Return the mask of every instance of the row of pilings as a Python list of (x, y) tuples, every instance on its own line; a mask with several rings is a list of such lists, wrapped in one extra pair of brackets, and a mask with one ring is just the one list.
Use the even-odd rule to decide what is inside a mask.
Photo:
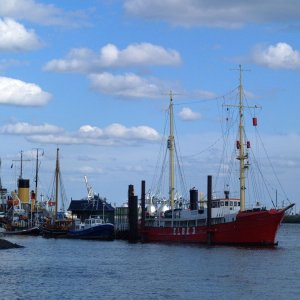
[[(145, 182), (143, 179), (141, 182), (141, 217), (139, 222), (138, 200), (138, 196), (134, 195), (134, 187), (132, 184), (128, 186), (128, 228), (126, 238), (129, 242), (134, 243), (139, 241), (143, 241), (143, 235), (145, 223)], [(212, 241), (211, 222), (212, 195), (212, 177), (210, 174), (207, 179), (207, 220), (206, 224), (207, 228), (207, 244), (210, 245)], [(194, 210), (198, 208), (198, 191), (193, 188), (190, 191), (190, 209)]]

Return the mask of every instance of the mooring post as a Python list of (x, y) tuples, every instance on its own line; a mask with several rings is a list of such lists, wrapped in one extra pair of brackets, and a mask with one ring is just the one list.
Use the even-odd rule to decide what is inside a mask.
[(129, 185), (128, 194), (128, 211), (129, 231), (129, 239), (128, 237), (129, 242), (136, 242), (138, 239), (138, 197), (134, 195), (134, 187), (133, 185)]
[(207, 182), (207, 241), (208, 245), (211, 245), (211, 224), (211, 217), (212, 199), (212, 176), (210, 175), (208, 175)]
[(145, 222), (145, 180), (142, 180), (141, 185), (141, 230), (140, 228), (141, 238), (143, 242), (143, 237)]
[(133, 196), (134, 194), (134, 185), (129, 185), (128, 188), (128, 205), (129, 203), (130, 196)]

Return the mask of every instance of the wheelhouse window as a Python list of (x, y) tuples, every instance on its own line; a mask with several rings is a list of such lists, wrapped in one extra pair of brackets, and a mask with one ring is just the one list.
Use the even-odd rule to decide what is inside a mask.
[(220, 205), (220, 201), (213, 201), (212, 203), (212, 207), (215, 208), (219, 207)]

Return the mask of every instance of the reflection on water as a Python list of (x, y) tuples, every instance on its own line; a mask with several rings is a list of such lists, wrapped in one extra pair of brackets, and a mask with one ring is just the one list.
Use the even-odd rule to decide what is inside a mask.
[(300, 275), (300, 224), (283, 224), (278, 234), (279, 247), (273, 248), (209, 247), (205, 246), (146, 244), (129, 244), (123, 241), (106, 242), (56, 239), (46, 239), (39, 237), (10, 237), (9, 240), (26, 247), (22, 249), (1, 250), (1, 271), (0, 275), (1, 299), (136, 299), (279, 299), (299, 299), (300, 287), (299, 281)]

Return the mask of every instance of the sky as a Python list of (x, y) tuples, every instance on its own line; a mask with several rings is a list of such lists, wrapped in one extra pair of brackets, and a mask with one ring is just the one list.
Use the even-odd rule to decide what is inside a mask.
[(34, 190), (37, 148), (39, 156), (38, 196), (49, 194), (55, 170), (56, 148), (60, 149), (60, 169), (67, 199), (80, 199), (87, 196), (84, 175), (95, 192), (113, 204), (120, 205), (127, 200), (128, 184), (134, 184), (137, 196), (140, 192), (141, 179), (146, 181), (146, 191), (151, 187), (161, 145), (170, 91), (173, 93), (174, 114), (187, 187), (194, 187), (205, 193), (208, 174), (214, 176), (218, 169), (218, 156), (223, 151), (215, 145), (221, 135), (220, 119), (223, 100), (239, 85), (239, 64), (245, 70), (242, 74), (244, 90), (251, 105), (262, 106), (257, 112), (259, 130), (280, 187), (280, 201), (288, 199), (300, 207), (298, 180), (300, 176), (300, 127), (299, 123), (300, 67), (300, 4), (298, 0), (235, 1), (211, 0), (122, 0), (0, 0), (0, 132), (1, 184), (10, 191), (15, 189), (20, 170), (20, 154), (23, 150), (23, 178), (29, 178)]

